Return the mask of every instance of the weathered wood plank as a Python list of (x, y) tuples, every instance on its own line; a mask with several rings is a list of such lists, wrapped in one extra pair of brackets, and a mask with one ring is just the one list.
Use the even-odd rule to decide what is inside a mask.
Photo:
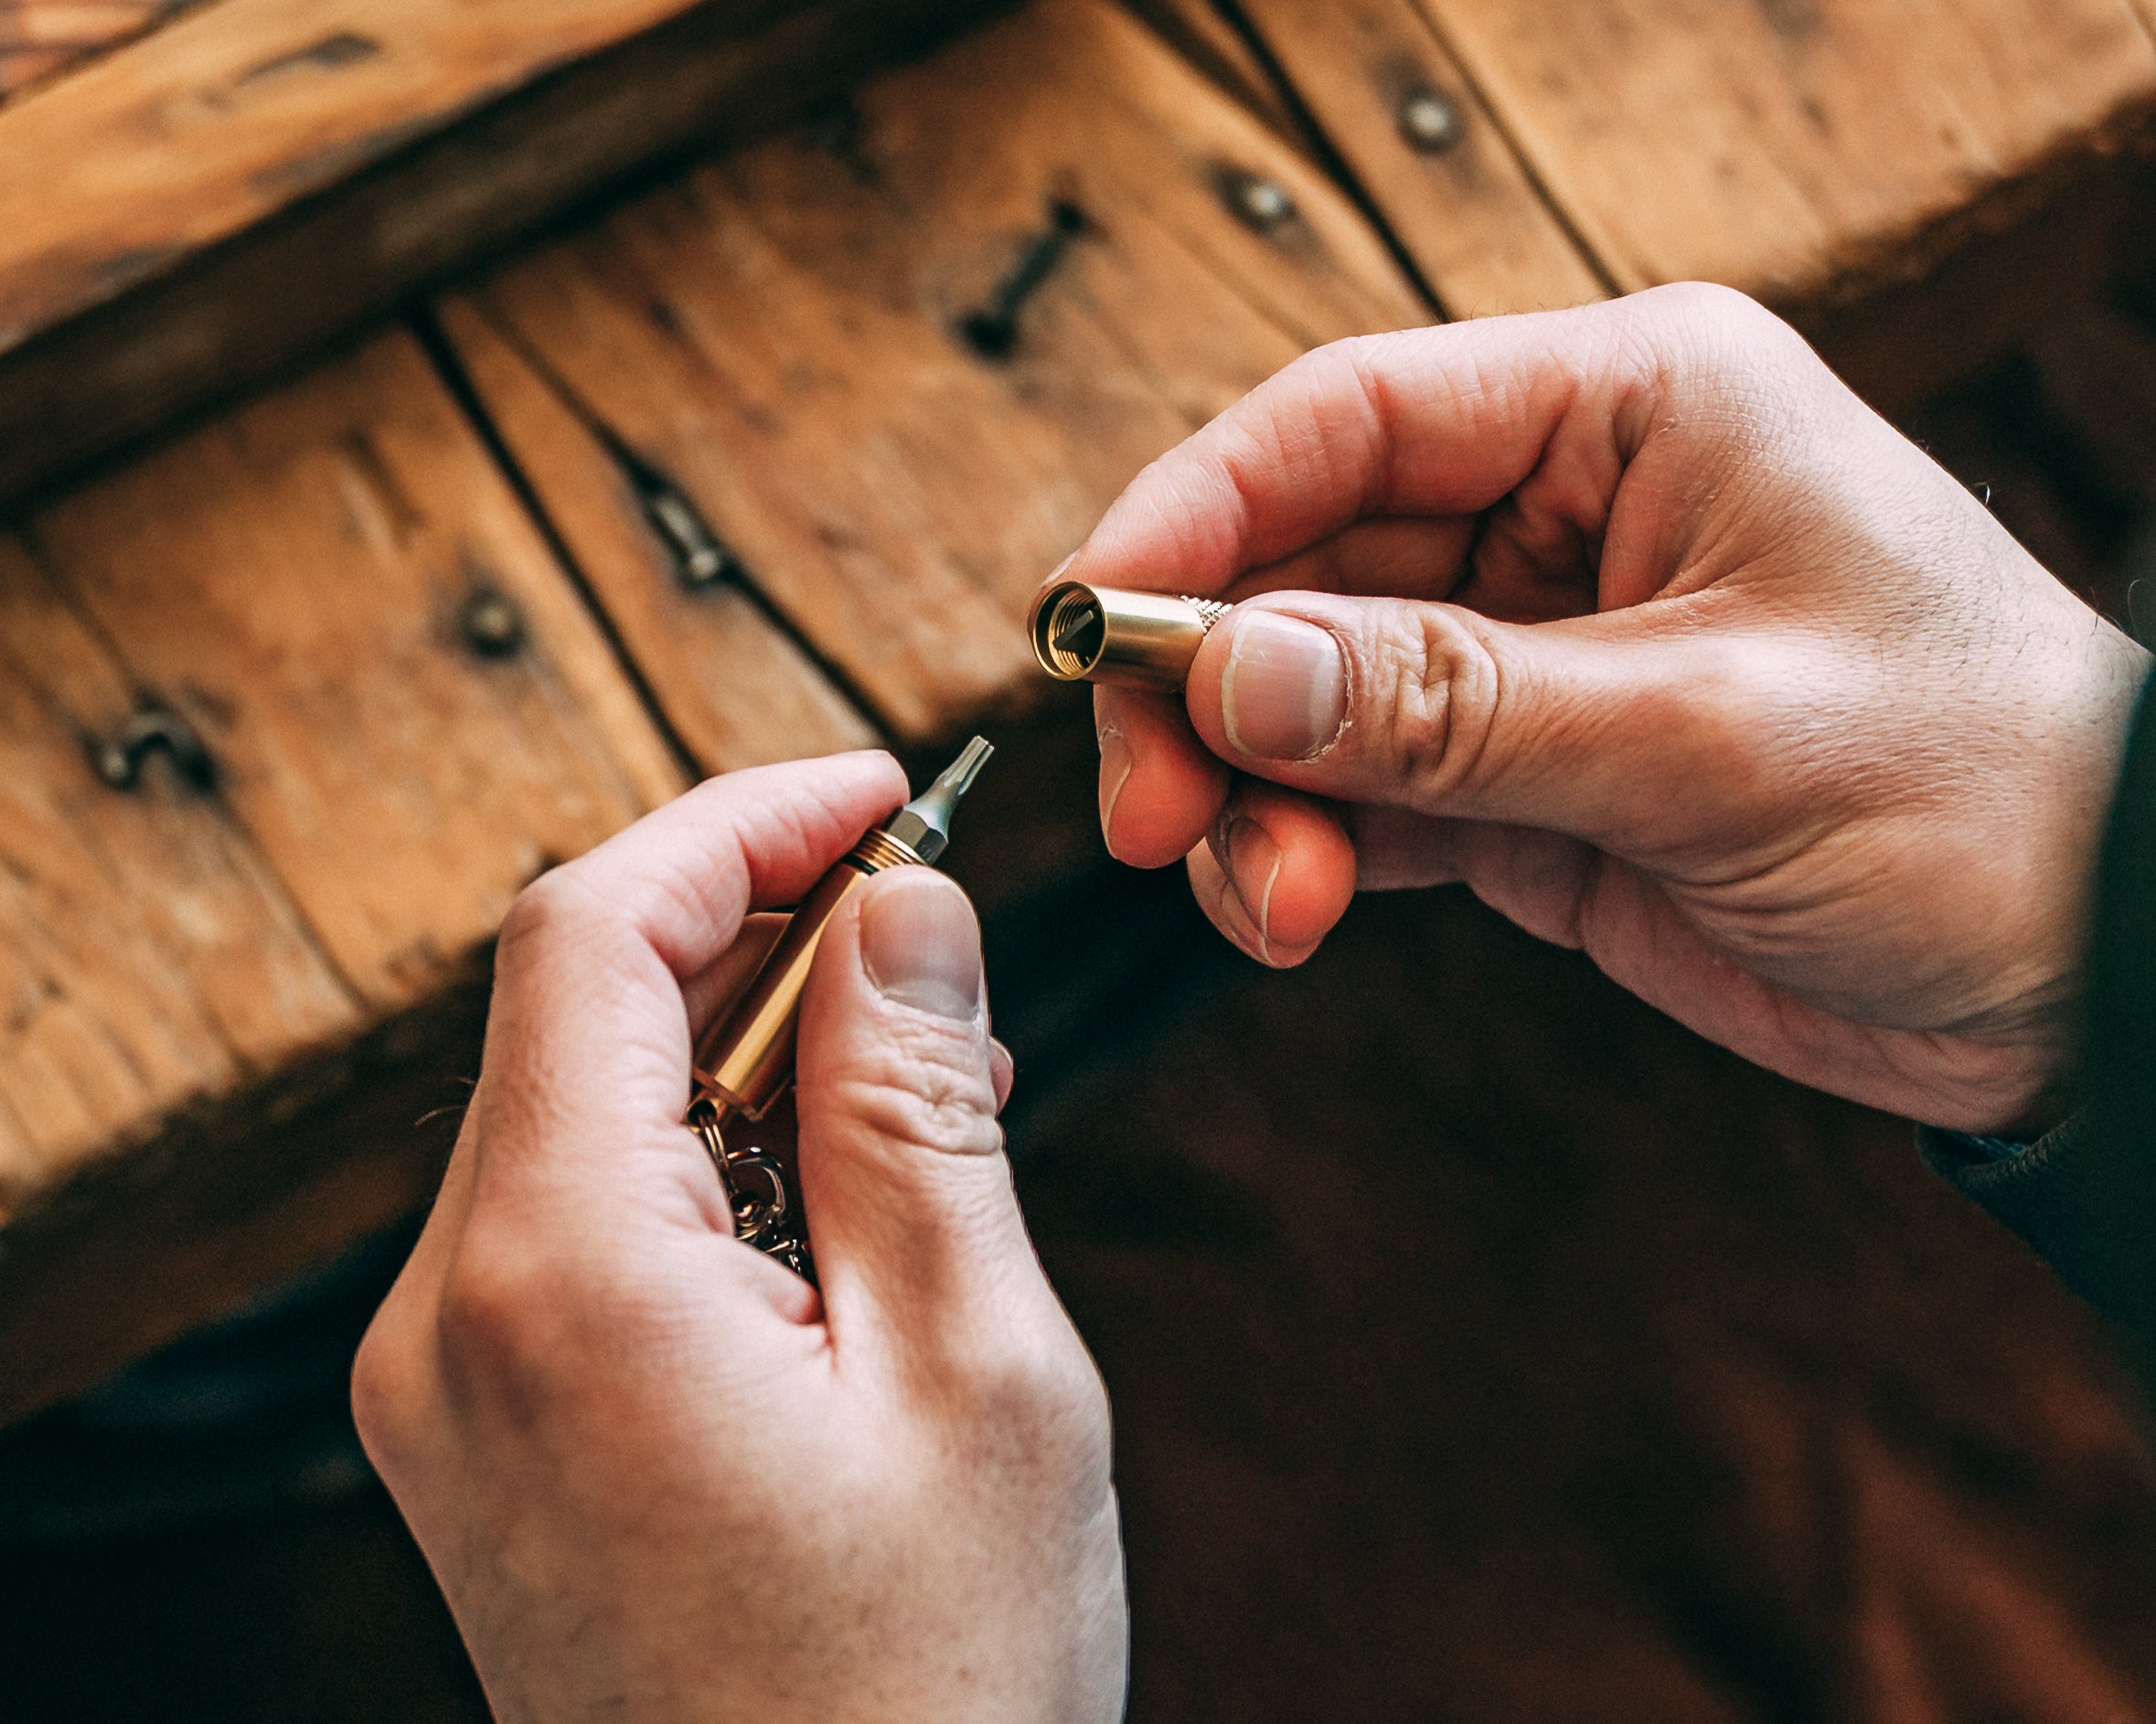
[(1728, 282), (1780, 305), (1818, 304), (1916, 274), (1961, 239), (2024, 213), (2055, 185), (2146, 123), (2156, 104), (2156, 36), (2134, 0), (1790, 0), (1749, 5), (1717, 0), (1558, 0), (1528, 8), (1505, 0), (1418, 0), (1528, 164), (1611, 280), (1625, 290), (1682, 278)]
[(1449, 316), (1565, 307), (1596, 300), (1606, 290), (1589, 260), (1523, 165), (1477, 90), (1413, 0), (1242, 0), (1241, 10)]
[[(1360, 214), (1297, 153), (1119, 11), (1087, 0), (1047, 0), (874, 84), (844, 120), (701, 169), (481, 284), (475, 301), (611, 439), (679, 488), (773, 605), (904, 742), (940, 734), (1033, 691), (1019, 617), (1033, 587), (1139, 466), (1301, 350), (1339, 335), (1418, 322), (1428, 314)], [(998, 289), (1029, 254), (1045, 265), (1023, 303), (997, 316)], [(671, 710), (667, 666), (644, 665)]]
[(820, 671), (798, 644), (772, 620), (726, 564), (717, 544), (699, 537), (690, 503), (655, 473), (634, 474), (576, 413), (555, 387), (466, 297), (450, 295), (440, 306), (441, 324), (491, 422), (665, 715), (670, 729), (705, 771), (716, 772), (875, 744), (876, 728)]
[[(433, 0), (223, 0), (197, 10), (129, 53), (117, 54), (0, 115), (0, 347), (99, 303), (391, 153), (413, 132), (529, 83), (548, 70), (668, 20), (691, 0), (519, 0), (518, 5), (440, 5)], [(53, 197), (57, 172), (64, 167), (70, 196)]]
[(412, 340), (392, 335), (39, 514), (36, 530), (58, 575), (144, 686), (159, 690), (198, 732), (219, 766), (221, 797), (267, 855), (339, 971), (377, 1012), (404, 1008), (441, 986), (492, 935), (516, 890), (550, 863), (576, 853), (679, 788), (680, 775), (552, 557)]
[(486, 995), (483, 974), (427, 1006), (318, 1057), (305, 1059), (173, 1118), (137, 1154), (104, 1155), (0, 1233), (0, 1425), (92, 1385), (115, 1368), (424, 1207), (435, 1193), (479, 1058)]
[(0, 1154), (0, 1219), (35, 1202), (94, 1157), (137, 1145), (162, 1119), (358, 1027), (360, 1006), (315, 945), (303, 919), (227, 806), (186, 782), (164, 754), (144, 760), (140, 782), (124, 793), (100, 781), (91, 760), (96, 740), (115, 734), (140, 708), (140, 687), (16, 538), (0, 540), (0, 1112), (16, 1141)]
[[(901, 581), (918, 581), (934, 621), (909, 620), (912, 683), (887, 676), (878, 712), (915, 740), (1007, 695), (1021, 673), (1016, 616), (1026, 589), (1140, 462), (1313, 339), (1416, 316), (1417, 303), (1359, 219), (1292, 151), (1118, 13), (1070, 4), (865, 101), (851, 129), (700, 173), (592, 239), (439, 308), (445, 382), (410, 335), (390, 335), (34, 514), (0, 641), (46, 690), (67, 655), (14, 613), (27, 606), (100, 665), (8, 731), (14, 799), (92, 834), (70, 797), (123, 828), (145, 858), (136, 922), (41, 882), (54, 925), (117, 930), (67, 944), (0, 931), (27, 975), (49, 947), (75, 993), (123, 995), (138, 971), (148, 998), (113, 1006), (133, 1039), (87, 1078), (66, 1065), (86, 1039), (62, 1016), (0, 1048), (0, 1153), (16, 1213), (0, 1235), (0, 1419), (62, 1391), (422, 1197), (441, 1144), (401, 1129), (475, 1046), (484, 948), (517, 886), (678, 787), (683, 776), (551, 549), (455, 400), (466, 388), (677, 736), (715, 767), (870, 740), (873, 725), (818, 675), (832, 641), (870, 663), (879, 615), (908, 615)], [(654, 515), (652, 483), (695, 469), (680, 486), (774, 591), (785, 576), (865, 615), (775, 623), (744, 584), (692, 590)], [(155, 701), (193, 729), (216, 769), (209, 789), (185, 787), (156, 755), (132, 793), (91, 780), (82, 740)], [(995, 357), (957, 334), (1058, 198), (1087, 212), (1070, 252)], [(204, 866), (287, 946), (215, 920), (172, 884), (191, 852), (143, 820), (169, 803), (233, 851)], [(1222, 174), (1270, 175), (1299, 209), (1258, 232), (1222, 206)], [(638, 421), (629, 378), (595, 375), (626, 359), (666, 410)], [(96, 878), (78, 846), (48, 848), (60, 882)], [(977, 671), (939, 688), (944, 654)]]
[(263, 375), (439, 274), (527, 230), (626, 170), (691, 140), (737, 139), (798, 112), (870, 65), (915, 48), (978, 9), (981, 0), (218, 0), (0, 109), (0, 492), (18, 490), (216, 393)]
[(1129, 9), (1162, 37), (1188, 62), (1292, 141), (1303, 137), (1304, 126), (1288, 103), (1279, 82), (1236, 26), (1210, 0), (1124, 0)]
[(144, 30), (185, 4), (187, 0), (0, 0), (0, 101), (36, 80)]
[[(0, 556), (0, 1419), (59, 1390), (390, 1215), (422, 1191), (424, 1160), (410, 1133), (379, 1142), (341, 1122), (361, 1074), (409, 1099), (450, 1055), (468, 1059), (486, 949), (513, 894), (542, 867), (583, 849), (679, 788), (686, 779), (589, 612), (416, 341), (387, 335), (35, 515), (24, 542)], [(90, 746), (146, 706), (168, 711), (199, 744), (207, 768), (179, 772), (187, 744), (148, 751), (131, 789), (99, 782)], [(188, 1266), (179, 1284), (145, 1243), (155, 1238)], [(99, 1288), (75, 1327), (69, 1290), (91, 1280)], [(324, 1192), (344, 1192), (342, 1209), (308, 1207)]]

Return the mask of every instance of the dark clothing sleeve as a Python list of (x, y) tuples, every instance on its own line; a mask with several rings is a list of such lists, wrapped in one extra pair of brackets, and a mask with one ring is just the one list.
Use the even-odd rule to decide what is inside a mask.
[(2089, 966), (2084, 1069), (2087, 1101), (2073, 1120), (2019, 1153), (2001, 1156), (1993, 1145), (1941, 1133), (1923, 1133), (1924, 1153), (1934, 1168), (2028, 1241), (2074, 1289), (2132, 1333), (2146, 1361), (2156, 1361), (2156, 678), (2143, 693), (2100, 863), (2096, 924)]

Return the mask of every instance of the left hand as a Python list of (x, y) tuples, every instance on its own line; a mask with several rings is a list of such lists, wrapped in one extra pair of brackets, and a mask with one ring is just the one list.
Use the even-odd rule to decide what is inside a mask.
[(361, 1436), (433, 1566), (500, 1719), (1053, 1720), (1097, 1724), (1121, 1713), (1126, 1624), (1105, 1396), (1025, 1238), (995, 1116), (1009, 1071), (991, 1053), (974, 914), (955, 884), (926, 868), (901, 867), (873, 878), (828, 924), (805, 999), (798, 1053), (799, 1160), (822, 1293), (741, 1242), (700, 1143), (683, 1124), (693, 1031), (742, 967), (736, 936), (750, 910), (794, 901), (905, 793), (888, 756), (862, 754), (739, 773), (705, 785), (528, 889), (503, 930), (484, 1069), (432, 1218), (361, 1348), (353, 1388)]

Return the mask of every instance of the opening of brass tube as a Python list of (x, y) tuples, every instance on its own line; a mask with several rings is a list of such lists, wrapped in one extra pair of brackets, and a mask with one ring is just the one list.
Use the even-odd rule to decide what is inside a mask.
[(1051, 675), (1068, 680), (1082, 679), (1097, 667), (1106, 639), (1106, 619), (1100, 601), (1091, 589), (1077, 583), (1068, 583), (1047, 595), (1034, 614), (1033, 641), (1037, 659)]
[(1036, 601), (1030, 621), (1030, 644), (1041, 667), (1056, 679), (1132, 684), (1163, 689), (1179, 688), (1207, 633), (1230, 607), (1223, 603), (1157, 592), (1105, 588), (1070, 580), (1048, 588)]

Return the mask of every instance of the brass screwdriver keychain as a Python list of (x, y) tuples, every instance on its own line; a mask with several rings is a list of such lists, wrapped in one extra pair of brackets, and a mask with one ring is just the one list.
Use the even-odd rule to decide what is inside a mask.
[(777, 1161), (758, 1149), (727, 1144), (724, 1131), (734, 1121), (760, 1122), (793, 1082), (799, 1004), (823, 931), (838, 908), (873, 875), (897, 866), (934, 866), (947, 846), (951, 817), (993, 749), (977, 735), (946, 770), (885, 825), (872, 830), (807, 893), (733, 1009), (699, 1041), (693, 1069), (694, 1087), (686, 1122), (702, 1137), (730, 1202), (738, 1237), (815, 1281), (801, 1204)]

